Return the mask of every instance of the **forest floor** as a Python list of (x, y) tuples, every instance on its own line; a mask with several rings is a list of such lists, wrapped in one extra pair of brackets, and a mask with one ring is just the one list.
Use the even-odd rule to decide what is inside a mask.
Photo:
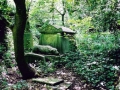
[[(41, 84), (36, 82), (32, 82), (31, 80), (23, 80), (22, 81), (21, 76), (17, 67), (12, 67), (14, 68), (7, 68), (7, 73), (3, 72), (2, 71), (2, 75), (5, 79), (6, 77), (7, 82), (6, 80), (7, 84), (7, 88), (9, 87), (9, 90), (66, 90), (62, 87), (61, 87), (58, 89), (53, 89), (49, 87), (49, 86), (45, 84)], [(53, 73), (49, 73), (46, 75), (44, 76), (42, 73), (40, 77), (42, 78), (45, 77), (50, 77), (63, 79), (63, 80), (68, 82), (72, 82), (72, 85), (70, 89), (66, 89), (69, 90), (95, 90), (91, 88), (89, 84), (85, 83), (85, 80), (83, 80), (80, 78), (81, 77), (77, 75), (70, 70), (67, 70), (67, 69), (63, 67), (63, 68), (58, 69), (54, 72)], [(23, 81), (27, 82), (25, 84), (23, 83), (24, 84), (17, 83), (19, 82), (23, 82)], [(17, 84), (17, 87), (13, 86), (16, 84)], [(20, 89), (14, 89), (16, 88), (22, 88)], [(7, 89), (2, 89), (2, 90), (6, 90)]]

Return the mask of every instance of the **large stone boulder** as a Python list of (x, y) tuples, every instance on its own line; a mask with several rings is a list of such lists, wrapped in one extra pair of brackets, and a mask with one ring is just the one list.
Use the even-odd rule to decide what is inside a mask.
[(35, 53), (39, 54), (52, 55), (59, 55), (59, 53), (56, 48), (54, 48), (48, 45), (36, 45), (35, 47), (34, 45), (32, 52)]

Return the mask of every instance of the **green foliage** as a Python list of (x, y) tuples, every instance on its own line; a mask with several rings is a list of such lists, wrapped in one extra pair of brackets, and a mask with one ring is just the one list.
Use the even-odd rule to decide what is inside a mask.
[(120, 20), (117, 20), (117, 24), (120, 25)]
[[(0, 88), (2, 89), (6, 87), (7, 86), (7, 82), (6, 77), (5, 79), (2, 75), (2, 73), (5, 73), (5, 68), (1, 67), (3, 66), (1, 65), (0, 66)], [(2, 63), (1, 61), (0, 64), (3, 64)]]
[(6, 14), (7, 12), (7, 1), (5, 0), (1, 0), (0, 3), (0, 13), (1, 13), (4, 14), (2, 13)]
[(100, 55), (100, 53), (109, 51), (114, 48), (116, 48), (120, 45), (118, 44), (116, 44), (116, 37), (115, 39), (114, 34), (110, 34), (109, 32), (105, 32), (100, 34), (98, 33), (84, 34), (79, 34), (81, 35), (76, 37), (77, 41), (77, 45), (80, 50), (80, 51), (84, 53), (85, 52), (86, 54), (86, 50), (88, 54), (89, 53), (91, 52), (95, 54), (95, 53), (99, 53)]
[[(105, 89), (114, 90), (115, 88), (115, 84), (118, 78), (117, 71), (118, 73), (119, 67), (118, 61), (114, 58), (113, 58), (108, 55), (114, 55), (117, 53), (109, 53), (114, 51), (111, 50), (113, 50), (117, 52), (116, 50), (119, 48), (119, 43), (116, 44), (114, 35), (109, 33), (110, 32), (104, 32), (106, 33), (96, 34), (98, 33), (85, 34), (81, 34), (81, 37), (79, 37), (78, 47), (79, 51), (78, 52), (74, 52), (66, 53), (62, 58), (62, 60), (56, 62), (56, 65), (59, 66), (65, 66), (70, 69), (74, 70), (75, 72), (81, 76), (88, 82), (96, 89), (100, 89), (101, 87)], [(116, 57), (115, 55), (114, 57)], [(118, 53), (119, 55), (119, 52)]]
[[(120, 57), (119, 53), (120, 51), (116, 51), (119, 49), (119, 45), (118, 41), (116, 44), (116, 37), (112, 34), (109, 32), (99, 33), (90, 33), (89, 35), (89, 28), (95, 28), (95, 30), (102, 31), (116, 31), (117, 29), (117, 23), (119, 26), (120, 22), (120, 17), (118, 9), (118, 0), (79, 0), (81, 1), (75, 0), (65, 0), (65, 8), (67, 12), (65, 16), (68, 20), (67, 25), (72, 29), (77, 31), (76, 40), (77, 40), (78, 52), (70, 52), (65, 54), (61, 59), (62, 60), (56, 60), (51, 63), (52, 62), (40, 61), (38, 65), (41, 71), (45, 73), (53, 72), (55, 69), (55, 67), (59, 67), (64, 66), (73, 70), (77, 73), (84, 77), (85, 79), (95, 87), (101, 89), (98, 87), (102, 87), (106, 89), (110, 89), (114, 90), (114, 86), (117, 76), (117, 71), (116, 67), (119, 68), (119, 57)], [(39, 36), (40, 35), (38, 31), (39, 27), (43, 25), (45, 21), (50, 20), (51, 23), (54, 18), (54, 21), (58, 22), (61, 18), (58, 14), (59, 13), (52, 8), (57, 8), (59, 12), (61, 7), (56, 7), (52, 6), (51, 0), (39, 0), (36, 2), (26, 2), (27, 6), (27, 9), (30, 9), (29, 16), (30, 26), (30, 30), (32, 31), (35, 43), (36, 42), (38, 42), (35, 36)], [(12, 21), (11, 16), (12, 13), (10, 12), (13, 11), (14, 13), (14, 9), (8, 7), (7, 4), (6, 0), (1, 0), (0, 3), (0, 12), (8, 21)], [(14, 66), (13, 65), (11, 59), (11, 55), (8, 51), (4, 56), (5, 59), (4, 64), (8, 67)], [(14, 88), (19, 89), (21, 89), (23, 85), (26, 85), (26, 82), (18, 82), (14, 87)], [(1, 84), (4, 88), (6, 85), (6, 80), (2, 79), (4, 80), (0, 80), (0, 86)], [(4, 48), (1, 44), (0, 49), (0, 55), (4, 50)], [(9, 47), (13, 49), (13, 45), (11, 44), (11, 40), (8, 42), (10, 42)], [(0, 76), (3, 71), (2, 70), (0, 66)], [(60, 0), (55, 0), (55, 4), (57, 1), (59, 2)], [(7, 35), (9, 36), (8, 38), (12, 36)], [(120, 37), (119, 34), (118, 37)]]
[(4, 55), (2, 54), (4, 53), (6, 49), (4, 45), (5, 44), (0, 44), (0, 55)]
[[(65, 66), (70, 69), (70, 68), (76, 72), (76, 73), (80, 75), (85, 79), (86, 79), (87, 82), (91, 83), (91, 85), (95, 88), (99, 88), (100, 90), (100, 87), (104, 87), (104, 89), (111, 89), (113, 90), (114, 84), (115, 86), (115, 82), (118, 78), (117, 77), (117, 71), (114, 67), (114, 66), (108, 63), (110, 61), (114, 62), (114, 60), (108, 59), (101, 56), (100, 56), (96, 58), (95, 57), (91, 55), (91, 56), (88, 55), (84, 56), (84, 54), (72, 53), (70, 53), (63, 57), (64, 59), (64, 61), (58, 63), (61, 63), (62, 66), (65, 62)], [(76, 55), (74, 59), (73, 56), (75, 55)]]
[(16, 84), (12, 86), (13, 89), (22, 90), (28, 89), (28, 86), (26, 81), (23, 80), (16, 83)]
[(80, 53), (78, 52), (74, 53), (76, 52), (71, 52), (64, 54), (61, 58), (60, 60), (56, 60), (55, 63), (56, 68), (57, 67), (60, 67), (65, 66), (70, 68), (68, 69), (72, 69), (74, 65), (73, 63), (80, 59)]
[(1, 80), (0, 78), (0, 88), (3, 89), (7, 86), (7, 81), (4, 79)]
[(5, 66), (11, 68), (9, 67), (13, 66), (11, 59), (11, 55), (12, 56), (10, 52), (9, 51), (5, 51), (7, 50), (5, 46), (3, 45), (0, 46), (0, 51), (1, 59), (5, 61), (1, 61), (0, 63), (3, 63), (0, 65), (4, 64)]
[(114, 67), (114, 66), (108, 63), (110, 61), (114, 62), (114, 60), (112, 60), (105, 58), (101, 56), (95, 58), (94, 56), (90, 56), (88, 57), (81, 57), (82, 60), (80, 62), (80, 60), (76, 62), (75, 61), (74, 67), (76, 67), (75, 71), (79, 74), (83, 76), (89, 83), (96, 88), (100, 88), (101, 86), (108, 89), (112, 89), (113, 86), (114, 88), (115, 82), (118, 78), (117, 77), (117, 71)]
[(44, 60), (42, 61), (37, 61), (36, 66), (36, 67), (38, 70), (38, 71), (43, 73), (47, 75), (49, 73), (51, 73), (55, 71), (56, 70), (55, 65), (55, 63), (51, 61), (48, 62)]
[(15, 64), (14, 62), (13, 64), (14, 60), (14, 55), (12, 55), (10, 51), (8, 51), (3, 55), (4, 61), (3, 60), (4, 64), (7, 68), (10, 68), (16, 65)]
[[(85, 20), (87, 18), (91, 17), (90, 23), (91, 23), (90, 27), (95, 28), (97, 32), (98, 31), (110, 31), (114, 32), (117, 31), (117, 21), (120, 19), (119, 6), (118, 0), (86, 0), (88, 1), (83, 0), (85, 1), (80, 1), (80, 3), (76, 3), (79, 5), (74, 5), (74, 6), (72, 5), (73, 10), (72, 10), (73, 11), (70, 15), (70, 19), (69, 17), (68, 21), (72, 19), (72, 22), (74, 23), (70, 23), (67, 25), (73, 28), (71, 29), (74, 29), (78, 31), (78, 33), (84, 31), (86, 31), (90, 28), (86, 27), (89, 26), (89, 21), (87, 23), (87, 20), (83, 22), (80, 21)], [(68, 13), (71, 12), (71, 9), (69, 6), (68, 11)], [(78, 22), (75, 21), (79, 20), (78, 21)]]
[[(42, 22), (46, 20), (43, 19), (47, 19), (51, 16), (48, 10), (49, 10), (50, 4), (49, 0), (43, 1), (38, 0), (38, 1), (32, 3), (31, 5), (31, 9), (29, 13), (30, 13), (29, 16), (30, 23), (31, 27), (32, 30), (36, 30), (37, 28), (42, 26), (44, 23)], [(47, 3), (47, 8), (46, 6)]]
[(0, 3), (0, 14), (1, 12), (0, 16), (0, 20), (2, 16), (3, 17), (7, 20), (7, 23), (8, 21), (11, 26), (12, 26), (14, 21), (12, 20), (14, 20), (13, 15), (14, 17), (15, 8), (13, 6), (9, 5), (8, 4), (7, 0), (1, 0)]
[(81, 33), (87, 33), (88, 32), (90, 27), (93, 28), (95, 27), (92, 26), (91, 19), (93, 18), (89, 17), (86, 17), (82, 19), (76, 19), (78, 20), (73, 19), (69, 19), (68, 22), (68, 23), (72, 24), (70, 26), (71, 29), (76, 30), (77, 30), (78, 34)]
[[(112, 31), (116, 31), (117, 29), (117, 20), (119, 19), (118, 15), (119, 17), (118, 8), (117, 10), (118, 4), (118, 0), (100, 0), (102, 1), (98, 0), (95, 0), (96, 3), (94, 4), (92, 1), (94, 0), (90, 0), (90, 2), (92, 6), (89, 6), (93, 9), (92, 10), (91, 12), (92, 14), (92, 18), (93, 16), (92, 20), (93, 24), (98, 31), (109, 31), (107, 30)], [(94, 8), (92, 8), (92, 7), (96, 7)]]

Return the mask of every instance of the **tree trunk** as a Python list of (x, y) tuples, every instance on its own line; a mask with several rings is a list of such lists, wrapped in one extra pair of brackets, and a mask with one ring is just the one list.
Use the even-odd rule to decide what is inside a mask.
[(7, 43), (5, 39), (6, 39), (6, 30), (7, 32), (6, 25), (6, 21), (1, 15), (0, 18), (0, 59), (3, 59), (3, 55), (4, 55), (8, 48), (7, 47)]
[(65, 6), (65, 2), (66, 1), (62, 0), (63, 8), (63, 14), (61, 14), (62, 18), (62, 25), (65, 26), (65, 21), (64, 23), (65, 19), (64, 21), (66, 10)]
[(52, 22), (53, 26), (55, 23), (54, 19), (55, 17), (55, 13), (53, 8), (55, 7), (54, 4), (55, 3), (54, 0), (52, 0), (52, 6), (51, 4), (52, 10)]
[(65, 14), (60, 15), (62, 16), (62, 25), (65, 26), (64, 21), (64, 16)]
[(23, 79), (29, 79), (35, 76), (35, 72), (36, 73), (34, 69), (33, 69), (25, 62), (24, 57), (24, 43), (23, 45), (24, 41), (23, 39), (25, 27), (26, 21), (26, 13), (25, 0), (14, 0), (14, 1), (16, 5), (16, 9), (15, 24), (13, 30), (13, 37), (14, 43), (15, 57), (18, 67), (22, 75)]

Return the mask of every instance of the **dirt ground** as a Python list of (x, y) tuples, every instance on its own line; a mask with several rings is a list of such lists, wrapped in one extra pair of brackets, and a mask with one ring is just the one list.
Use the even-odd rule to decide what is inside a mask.
[[(61, 87), (58, 89), (54, 89), (45, 84), (41, 84), (39, 83), (33, 82), (30, 80), (26, 80), (27, 86), (20, 89), (14, 89), (13, 86), (15, 84), (21, 81), (23, 81), (19, 72), (17, 71), (19, 71), (17, 67), (12, 67), (14, 68), (7, 68), (7, 73), (2, 72), (4, 73), (2, 73), (4, 78), (8, 79), (7, 80), (8, 86), (6, 87), (10, 87), (9, 90), (65, 90), (63, 87)], [(64, 68), (59, 68), (61, 69), (57, 69), (54, 73), (48, 73), (47, 75), (41, 74), (40, 78), (41, 77), (52, 77), (62, 79), (67, 82), (71, 82), (72, 84), (69, 89), (65, 89), (68, 90), (93, 90), (90, 86), (90, 85), (85, 83), (85, 80), (81, 80), (80, 76), (77, 75), (70, 70), (68, 70)]]

